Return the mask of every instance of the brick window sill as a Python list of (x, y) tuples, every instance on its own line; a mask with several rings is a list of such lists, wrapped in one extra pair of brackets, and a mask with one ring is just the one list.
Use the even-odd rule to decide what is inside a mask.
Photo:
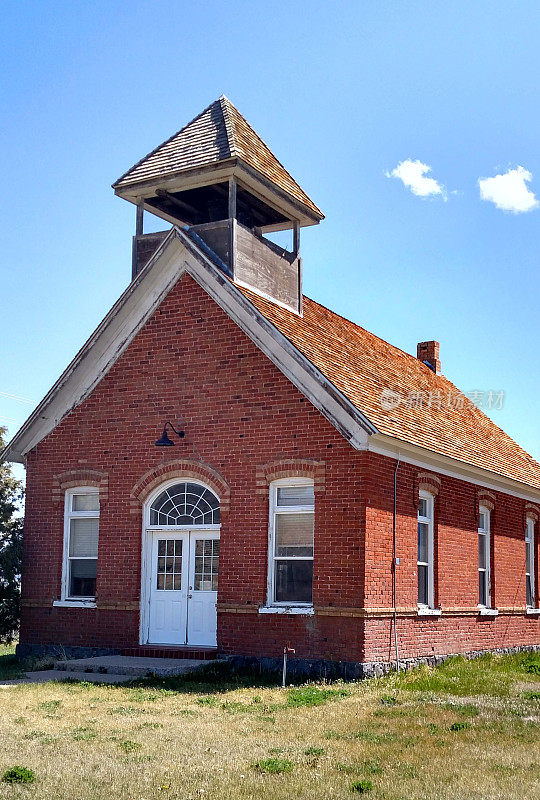
[(422, 617), (440, 617), (442, 613), (442, 609), (435, 609), (424, 607), (418, 607), (417, 612), (417, 616)]
[(264, 607), (259, 607), (258, 612), (260, 614), (271, 614), (294, 615), (302, 615), (311, 616), (315, 614), (313, 606), (266, 606)]
[(479, 607), (479, 612), (480, 616), (489, 616), (493, 617), (498, 616), (499, 612), (498, 609), (489, 608), (485, 607)]
[(526, 615), (531, 616), (536, 616), (540, 615), (540, 608), (527, 607), (526, 611)]
[(70, 600), (55, 600), (52, 605), (55, 607), (78, 608), (96, 608), (97, 606), (96, 601)]

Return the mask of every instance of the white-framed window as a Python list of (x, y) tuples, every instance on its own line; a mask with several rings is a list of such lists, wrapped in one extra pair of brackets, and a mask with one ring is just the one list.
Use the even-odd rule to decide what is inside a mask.
[(96, 592), (99, 522), (99, 490), (94, 487), (79, 487), (67, 490), (65, 500), (64, 555), (63, 566), (62, 601), (94, 601)]
[(418, 592), (418, 607), (423, 608), (434, 609), (434, 498), (430, 493), (421, 490), (419, 494), (418, 520), (417, 527), (418, 535), (417, 558)]
[(490, 521), (490, 510), (483, 506), (479, 506), (478, 533), (478, 566), (479, 584), (478, 605), (482, 608), (491, 608), (491, 544)]
[(534, 559), (535, 537), (535, 520), (531, 517), (527, 517), (526, 524), (525, 544), (526, 546), (526, 565), (525, 569), (526, 587), (526, 604), (528, 608), (535, 608), (535, 582), (534, 577), (535, 568)]
[(269, 565), (268, 590), (268, 605), (283, 606), (312, 606), (313, 598), (314, 504), (314, 481), (304, 478), (277, 480), (270, 485)]

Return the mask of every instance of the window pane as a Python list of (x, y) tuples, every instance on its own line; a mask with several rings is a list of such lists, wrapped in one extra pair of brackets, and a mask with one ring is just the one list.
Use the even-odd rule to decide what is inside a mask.
[(182, 548), (183, 542), (179, 539), (158, 539), (157, 557), (156, 586), (157, 590), (181, 590), (182, 586)]
[(427, 517), (428, 515), (428, 504), (426, 499), (424, 498), (420, 498), (419, 505), (418, 515), (423, 517)]
[(84, 560), (70, 559), (70, 566), (69, 597), (95, 597), (97, 564), (97, 559), (84, 559)]
[(218, 498), (211, 491), (200, 485), (192, 483), (180, 483), (168, 488), (158, 496), (151, 506), (150, 519), (150, 525), (189, 525), (218, 524), (220, 520), (220, 506)]
[(531, 607), (534, 605), (534, 601), (532, 589), (532, 578), (529, 574), (526, 577), (526, 602), (527, 606)]
[(314, 513), (306, 513), (300, 514), (288, 513), (286, 514), (276, 514), (275, 521), (275, 556), (306, 556), (311, 557), (313, 553), (314, 527)]
[(418, 523), (418, 562), (428, 562), (428, 545), (429, 527), (427, 523)]
[(197, 591), (217, 591), (217, 580), (219, 564), (219, 540), (213, 539), (207, 540), (197, 540), (196, 547), (195, 568), (194, 589)]
[(480, 605), (487, 605), (487, 573), (480, 570), (479, 575), (479, 601)]
[(314, 506), (314, 485), (306, 485), (302, 486), (278, 487), (277, 492), (277, 503), (279, 507), (296, 506)]
[(486, 544), (487, 540), (485, 535), (481, 534), (478, 538), (479, 552), (479, 569), (486, 569), (487, 566), (486, 561)]
[(418, 604), (428, 605), (428, 566), (418, 566)]
[(531, 573), (532, 571), (532, 549), (531, 542), (527, 541), (526, 544), (526, 572)]
[(275, 561), (275, 598), (276, 602), (312, 602), (313, 564), (313, 560), (299, 561)]
[(99, 497), (98, 493), (90, 493), (86, 494), (74, 494), (72, 498), (72, 511), (99, 511)]
[(480, 512), (479, 517), (479, 529), (485, 530), (485, 514), (482, 512)]
[(97, 557), (98, 551), (98, 536), (99, 520), (96, 518), (79, 518), (70, 520), (70, 532), (69, 555), (77, 557)]

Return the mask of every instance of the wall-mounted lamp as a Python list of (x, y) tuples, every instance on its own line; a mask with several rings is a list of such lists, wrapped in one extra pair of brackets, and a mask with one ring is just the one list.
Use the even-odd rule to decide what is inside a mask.
[(166, 422), (164, 426), (163, 433), (161, 437), (155, 442), (155, 446), (163, 447), (174, 446), (174, 442), (170, 438), (167, 433), (167, 425), (171, 428), (174, 433), (181, 439), (185, 437), (185, 432), (182, 430), (176, 430), (170, 422)]

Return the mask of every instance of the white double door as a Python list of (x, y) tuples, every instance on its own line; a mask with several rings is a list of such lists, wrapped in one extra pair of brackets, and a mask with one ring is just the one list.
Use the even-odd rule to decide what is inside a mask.
[(216, 646), (217, 618), (216, 609), (219, 566), (219, 531), (197, 530), (169, 530), (147, 531), (149, 566), (149, 585), (148, 643), (157, 644), (211, 646)]

